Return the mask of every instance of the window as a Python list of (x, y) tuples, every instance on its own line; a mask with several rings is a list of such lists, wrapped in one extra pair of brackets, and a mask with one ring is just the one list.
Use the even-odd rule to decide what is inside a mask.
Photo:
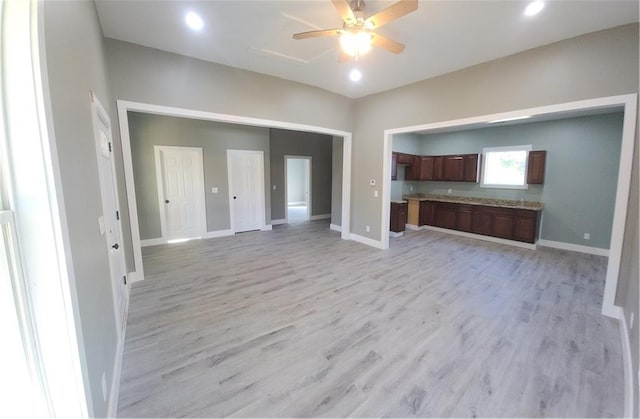
[(526, 177), (526, 173), (528, 153), (531, 149), (531, 145), (524, 145), (522, 146), (515, 146), (484, 148), (483, 152), (482, 187), (493, 188), (518, 189), (527, 189)]

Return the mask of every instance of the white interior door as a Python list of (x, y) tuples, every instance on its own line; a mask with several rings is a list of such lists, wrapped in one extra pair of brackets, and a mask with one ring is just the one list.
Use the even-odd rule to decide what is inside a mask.
[(264, 228), (265, 222), (264, 168), (264, 155), (263, 151), (228, 150), (228, 162), (231, 229), (236, 233)]
[(100, 232), (105, 235), (108, 253), (112, 282), (114, 304), (118, 333), (122, 332), (124, 326), (127, 294), (127, 278), (126, 266), (122, 244), (122, 232), (117, 191), (110, 120), (106, 112), (96, 97), (92, 93), (92, 107), (98, 166), (103, 210), (103, 215), (100, 219)]
[(204, 191), (203, 158), (202, 148), (189, 147), (155, 146), (157, 180), (158, 178), (158, 195), (160, 208), (162, 235), (166, 241), (200, 237), (206, 232), (206, 217)]

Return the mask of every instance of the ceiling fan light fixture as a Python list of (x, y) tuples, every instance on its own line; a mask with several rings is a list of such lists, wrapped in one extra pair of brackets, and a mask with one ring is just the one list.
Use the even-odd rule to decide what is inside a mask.
[(340, 37), (340, 45), (345, 53), (356, 58), (368, 52), (372, 46), (372, 37), (370, 33), (366, 31), (345, 31)]
[(350, 72), (349, 76), (351, 81), (355, 82), (359, 82), (362, 78), (362, 73), (358, 69), (354, 69)]

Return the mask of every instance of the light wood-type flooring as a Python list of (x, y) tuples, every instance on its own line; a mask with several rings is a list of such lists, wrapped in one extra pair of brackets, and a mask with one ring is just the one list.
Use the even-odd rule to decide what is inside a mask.
[(383, 251), (340, 238), (324, 220), (276, 227), (270, 232), (248, 232), (231, 237), (144, 248), (146, 280), (132, 285), (119, 403), (119, 416), (276, 417), (606, 417), (623, 415), (623, 377), (619, 331), (616, 322), (600, 314), (607, 258), (543, 248), (533, 251), (430, 231), (412, 232), (391, 241), (391, 249)]

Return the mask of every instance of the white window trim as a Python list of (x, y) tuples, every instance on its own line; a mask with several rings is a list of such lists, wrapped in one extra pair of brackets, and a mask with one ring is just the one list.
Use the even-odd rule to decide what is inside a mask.
[[(514, 145), (516, 146), (487, 147), (482, 149), (482, 156), (481, 181), (480, 186), (481, 188), (502, 189), (519, 189), (526, 190), (529, 186), (526, 177), (528, 166), (528, 154), (532, 149), (532, 145)], [(525, 159), (525, 166), (524, 170), (525, 176), (523, 185), (489, 184), (485, 183), (486, 165), (488, 160), (486, 156), (487, 152), (500, 152), (503, 151), (527, 151), (527, 156)]]

